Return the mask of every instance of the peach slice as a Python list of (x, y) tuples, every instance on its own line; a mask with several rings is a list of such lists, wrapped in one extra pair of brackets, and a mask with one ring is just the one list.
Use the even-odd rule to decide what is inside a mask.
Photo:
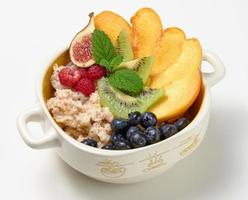
[(155, 62), (152, 68), (151, 73), (150, 75), (153, 76), (160, 73), (165, 70), (169, 66), (176, 62), (176, 61), (180, 55), (182, 47), (183, 42), (185, 41), (186, 37), (183, 31), (178, 28), (174, 27), (173, 27), (165, 29), (163, 33), (163, 34), (160, 40), (159, 39), (159, 44), (157, 48), (157, 50), (155, 54)]
[(202, 58), (202, 52), (200, 44), (197, 39), (189, 39), (184, 42), (182, 47), (182, 51), (176, 63), (170, 66), (164, 71), (158, 75), (153, 78), (151, 85), (154, 88), (164, 88), (167, 96), (163, 98), (153, 106), (150, 110), (151, 112), (155, 113), (159, 121), (173, 119), (178, 117), (186, 111), (190, 107), (197, 97), (200, 90), (201, 82), (201, 76), (200, 69)]
[(132, 29), (131, 25), (123, 18), (119, 15), (113, 12), (109, 11), (103, 11), (95, 16), (95, 28), (104, 31), (110, 38), (114, 45), (119, 34), (122, 30), (126, 30), (128, 33), (130, 40), (132, 41), (133, 36)]
[(149, 8), (140, 8), (131, 19), (131, 23), (133, 26), (133, 31), (134, 35), (133, 46), (134, 54), (136, 58), (140, 58), (148, 56), (154, 55), (155, 51), (157, 47), (157, 43), (160, 38), (162, 34), (163, 29), (162, 27), (162, 23), (159, 16), (158, 15), (155, 11)]

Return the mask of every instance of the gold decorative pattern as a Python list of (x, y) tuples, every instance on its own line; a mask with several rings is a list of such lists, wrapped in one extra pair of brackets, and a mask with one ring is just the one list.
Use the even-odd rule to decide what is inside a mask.
[(195, 136), (196, 135), (190, 135), (190, 136), (180, 142), (181, 145), (183, 145), (193, 140)]
[[(196, 148), (200, 141), (200, 137), (201, 131), (196, 135), (192, 135), (180, 141), (178, 145), (165, 151), (161, 152), (156, 151), (153, 153), (149, 153), (147, 157), (145, 159), (138, 161), (141, 162), (147, 162), (145, 169), (142, 169), (143, 173), (147, 173), (154, 170), (159, 168), (167, 164), (163, 157), (163, 154), (165, 154), (169, 152), (185, 145), (188, 145), (181, 151), (179, 152), (180, 156), (185, 156), (189, 154)], [(98, 166), (100, 166), (100, 173), (104, 176), (110, 178), (117, 178), (121, 177), (126, 174), (127, 170), (126, 165), (130, 165), (134, 163), (122, 164), (120, 162), (109, 159), (107, 159), (97, 163)]]
[(194, 150), (192, 149), (195, 149), (198, 144), (200, 140), (199, 139), (199, 135), (200, 134), (196, 135), (193, 139), (192, 143), (190, 144), (179, 153), (181, 154), (179, 155), (184, 156), (188, 154)]
[(126, 173), (127, 169), (123, 165), (116, 161), (110, 160), (112, 159), (109, 159), (102, 161), (96, 164), (99, 166), (100, 166), (100, 173), (105, 176), (109, 178), (118, 178), (122, 176)]
[(190, 136), (183, 140), (179, 142), (179, 144), (171, 149), (172, 150), (178, 149), (179, 147), (183, 146), (188, 143), (192, 141), (193, 140), (195, 136), (193, 135)]
[(166, 164), (166, 163), (163, 158), (162, 155), (163, 154), (167, 153), (167, 150), (166, 152), (158, 153), (156, 150), (155, 153), (151, 154), (148, 155), (148, 158), (145, 159), (140, 161), (141, 162), (147, 161), (147, 167), (142, 171), (145, 173), (149, 172)]

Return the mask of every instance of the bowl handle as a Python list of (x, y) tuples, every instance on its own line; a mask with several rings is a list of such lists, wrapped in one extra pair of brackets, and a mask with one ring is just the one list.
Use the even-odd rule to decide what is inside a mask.
[(31, 135), (27, 127), (28, 123), (31, 122), (36, 122), (41, 124), (42, 126), (42, 122), (44, 124), (43, 116), (43, 112), (39, 105), (34, 105), (36, 106), (31, 107), (28, 109), (19, 114), (18, 118), (17, 119), (17, 128), (22, 138), (26, 144), (32, 148), (39, 149), (49, 148), (61, 146), (60, 145), (58, 138), (58, 136), (55, 129), (52, 127), (49, 128), (44, 135), (44, 136), (38, 139), (34, 139)]
[(204, 51), (203, 54), (203, 60), (207, 62), (214, 68), (214, 72), (210, 73), (203, 73), (203, 77), (204, 77), (208, 85), (211, 87), (215, 85), (217, 83), (224, 77), (225, 73), (225, 68), (223, 63), (218, 56), (213, 53), (208, 51)]

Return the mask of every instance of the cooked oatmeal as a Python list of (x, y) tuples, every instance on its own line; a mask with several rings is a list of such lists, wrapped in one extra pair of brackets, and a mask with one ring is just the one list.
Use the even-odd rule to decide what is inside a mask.
[(67, 133), (79, 141), (82, 141), (83, 139), (90, 138), (95, 139), (98, 143), (99, 148), (110, 141), (111, 133), (111, 129), (110, 122), (114, 119), (112, 114), (107, 107), (101, 107), (98, 92), (96, 91), (88, 97), (84, 96), (82, 93), (78, 92), (68, 89), (61, 85), (58, 75), (59, 71), (64, 68), (64, 66), (60, 67), (56, 65), (54, 68), (54, 72), (51, 77), (51, 82), (52, 86), (56, 89), (54, 96), (47, 101), (47, 106), (54, 119), (65, 131)]

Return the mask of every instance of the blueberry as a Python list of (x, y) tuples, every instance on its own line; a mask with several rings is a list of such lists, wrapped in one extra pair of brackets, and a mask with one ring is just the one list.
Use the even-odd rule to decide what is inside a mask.
[(160, 125), (161, 139), (165, 139), (170, 137), (178, 132), (178, 130), (176, 126), (172, 124), (163, 124), (161, 127)]
[(123, 130), (127, 128), (128, 128), (129, 125), (127, 120), (119, 118), (114, 119), (111, 123), (111, 128), (114, 130)]
[(138, 148), (143, 147), (145, 146), (147, 142), (145, 137), (143, 133), (134, 133), (136, 134), (132, 134), (130, 137), (130, 145), (134, 148)]
[(115, 147), (111, 144), (106, 144), (108, 145), (104, 145), (102, 148), (102, 149), (109, 150), (113, 150), (114, 148)]
[(128, 129), (128, 127), (123, 129), (117, 130), (113, 130), (113, 133), (119, 134), (123, 134), (121, 135), (125, 136)]
[(117, 150), (125, 150), (130, 149), (132, 148), (128, 145), (130, 144), (128, 144), (124, 141), (117, 141), (114, 146), (114, 149)]
[(140, 128), (136, 126), (132, 126), (127, 130), (126, 137), (129, 141), (131, 135), (135, 133), (140, 131)]
[(179, 131), (185, 128), (190, 122), (187, 118), (183, 117), (179, 119), (174, 123), (176, 127), (177, 127)]
[(86, 139), (84, 139), (81, 143), (85, 144), (92, 147), (97, 147), (97, 142), (95, 140), (88, 138)]
[(126, 139), (124, 135), (118, 132), (115, 132), (112, 134), (111, 141), (114, 146), (116, 142), (119, 141), (125, 141)]
[(132, 112), (128, 114), (128, 123), (131, 125), (138, 125), (140, 123), (141, 119), (141, 113), (137, 111), (133, 112)]
[(169, 123), (165, 122), (162, 122), (161, 124), (160, 122), (160, 126), (162, 126)]
[(152, 144), (160, 141), (160, 132), (158, 128), (154, 127), (148, 127), (144, 132), (146, 139), (148, 144)]
[(150, 112), (144, 112), (141, 116), (141, 125), (145, 128), (147, 128), (151, 126), (156, 126), (157, 120), (156, 116), (152, 113)]

